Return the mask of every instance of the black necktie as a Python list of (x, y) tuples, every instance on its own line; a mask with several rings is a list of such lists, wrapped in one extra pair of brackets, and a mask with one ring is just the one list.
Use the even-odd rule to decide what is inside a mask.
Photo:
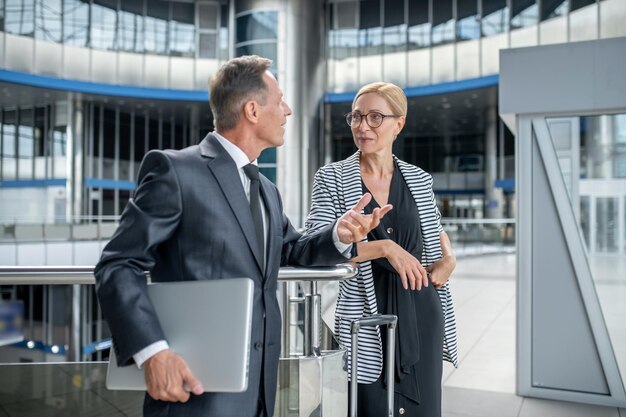
[(264, 233), (260, 197), (260, 189), (259, 170), (257, 166), (252, 164), (249, 164), (243, 167), (244, 171), (250, 180), (250, 206), (252, 217), (254, 223), (257, 240), (260, 259), (263, 260), (262, 265), (264, 268)]

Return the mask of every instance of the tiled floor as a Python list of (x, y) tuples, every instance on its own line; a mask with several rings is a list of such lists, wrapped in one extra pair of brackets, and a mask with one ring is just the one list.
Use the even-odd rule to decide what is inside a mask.
[[(446, 363), (444, 371), (443, 417), (626, 417), (625, 409), (519, 397), (515, 395), (515, 255), (487, 255), (489, 256), (461, 258), (452, 281), (452, 288), (455, 301), (460, 347), (460, 367), (456, 369)], [(94, 417), (141, 417), (142, 394), (133, 392), (109, 391), (104, 386), (106, 364), (48, 364), (44, 365), (0, 365), (0, 417), (54, 417), (61, 416)]]

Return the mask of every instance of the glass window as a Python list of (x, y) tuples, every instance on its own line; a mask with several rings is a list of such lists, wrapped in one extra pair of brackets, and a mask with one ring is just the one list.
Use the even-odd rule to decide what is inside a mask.
[(457, 23), (456, 36), (457, 40), (465, 40), (478, 39), (480, 36), (480, 17), (478, 13), (478, 6), (476, 1), (471, 0), (465, 1), (457, 2)]
[(217, 35), (214, 33), (201, 33), (199, 36), (198, 57), (203, 58), (217, 58)]
[(255, 40), (277, 40), (277, 29), (278, 13), (274, 11), (264, 11), (262, 12), (250, 13), (237, 17), (236, 28), (236, 42), (238, 43)]
[(249, 55), (256, 55), (270, 59), (273, 61), (271, 70), (275, 72), (278, 66), (277, 59), (277, 46), (275, 42), (264, 42), (260, 43), (257, 43), (240, 46), (236, 48), (236, 56)]
[(224, 61), (229, 59), (229, 9), (227, 4), (221, 5), (221, 15), (219, 33), (219, 44), (220, 54), (219, 58)]
[(13, 110), (3, 112), (2, 139), (2, 179), (14, 179), (16, 176), (16, 166), (15, 162), (16, 152), (16, 143), (15, 139), (16, 129), (16, 112)]
[(4, 0), (0, 0), (0, 31), (4, 31), (4, 9), (5, 11), (4, 4)]
[(535, 25), (538, 23), (538, 7), (535, 0), (511, 0), (511, 30)]
[(448, 0), (440, 0), (438, 1), (433, 1), (433, 16), (432, 39), (432, 44), (435, 45), (448, 43), (454, 41), (455, 35), (455, 22), (453, 18), (452, 1)]
[(406, 47), (407, 27), (405, 23), (405, 13), (404, 0), (386, 0), (384, 4), (384, 18), (383, 41), (385, 48), (385, 52), (405, 51)]
[(143, 52), (144, 42), (143, 43), (144, 27), (144, 22), (143, 9), (144, 5), (142, 0), (126, 1), (122, 2), (118, 16), (118, 46), (119, 50), (139, 53)]
[(63, 7), (63, 42), (70, 45), (80, 46), (84, 47), (88, 44), (89, 24), (89, 5), (79, 0), (64, 0)]
[(408, 49), (415, 49), (427, 47), (430, 45), (431, 25), (429, 17), (429, 0), (413, 0), (409, 1), (408, 20), (409, 18), (408, 40)]
[(596, 1), (594, 0), (571, 0), (571, 9), (569, 10), (573, 11), (596, 3)]
[(151, 0), (146, 2), (147, 10), (145, 20), (145, 37), (144, 42), (145, 51), (158, 54), (167, 54), (167, 33), (169, 14), (169, 3), (163, 1)]
[(116, 46), (117, 7), (117, 0), (99, 0), (98, 4), (93, 3), (91, 10), (91, 46), (94, 48), (109, 50), (114, 50)]
[(552, 18), (566, 15), (568, 11), (568, 0), (542, 0), (541, 5), (541, 21), (547, 20)]
[(195, 56), (195, 5), (191, 4), (177, 3), (172, 9), (172, 19), (170, 23), (170, 55), (191, 57)]
[[(198, 12), (199, 30), (216, 30), (218, 26), (218, 13), (220, 13), (217, 5), (213, 4), (199, 4), (198, 7)], [(225, 5), (226, 9), (226, 13), (228, 12), (227, 5)], [(224, 5), (222, 8), (222, 13), (224, 13)]]
[(382, 53), (382, 32), (381, 19), (380, 0), (364, 0), (360, 2), (360, 18), (359, 27), (358, 44), (361, 55), (378, 55)]
[(32, 107), (29, 109), (20, 109), (19, 114), (18, 139), (18, 153), (19, 163), (18, 174), (20, 178), (27, 179), (25, 178), (31, 179), (33, 175), (34, 142), (33, 131), (33, 118), (34, 116)]
[(481, 19), (482, 36), (491, 36), (500, 33), (506, 32), (508, 27), (508, 9), (506, 0), (483, 0), (482, 21)]
[(62, 5), (61, 0), (36, 0), (36, 7), (35, 38), (55, 42), (61, 42), (62, 38)]
[(33, 36), (34, 28), (34, 0), (6, 0), (5, 5), (5, 31), (9, 33), (25, 36)]
[(262, 152), (258, 159), (259, 171), (275, 184), (276, 182), (276, 148), (268, 148)]

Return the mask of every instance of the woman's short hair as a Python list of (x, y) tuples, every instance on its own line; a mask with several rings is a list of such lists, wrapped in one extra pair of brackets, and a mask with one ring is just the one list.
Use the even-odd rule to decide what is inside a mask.
[(383, 82), (374, 82), (376, 83), (371, 83), (364, 86), (359, 90), (354, 99), (352, 105), (353, 109), (357, 99), (362, 95), (369, 93), (376, 93), (383, 97), (392, 109), (393, 114), (405, 116), (407, 115), (407, 100), (406, 96), (401, 88), (391, 83)]
[(241, 116), (243, 107), (246, 101), (253, 99), (258, 100), (261, 104), (265, 104), (267, 90), (267, 86), (263, 78), (264, 73), (271, 67), (273, 61), (255, 55), (236, 57), (225, 63), (210, 80), (209, 85), (211, 110), (214, 118), (214, 126), (216, 130), (224, 132), (235, 128)]

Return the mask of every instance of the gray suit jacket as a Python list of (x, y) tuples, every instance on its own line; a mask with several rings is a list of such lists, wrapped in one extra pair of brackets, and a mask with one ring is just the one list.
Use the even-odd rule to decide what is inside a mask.
[(155, 401), (146, 395), (144, 416), (183, 415), (187, 416), (256, 417), (259, 396), (263, 397), (267, 416), (273, 415), (280, 345), (281, 318), (276, 296), (278, 270), (281, 265), (332, 265), (345, 260), (332, 243), (332, 224), (313, 235), (304, 237), (296, 232), (283, 212), (281, 199), (275, 186), (261, 175), (261, 192), (269, 216), (266, 270), (262, 271), (262, 260), (256, 250), (256, 237), (248, 202), (234, 161), (210, 133), (199, 145), (180, 150), (152, 151), (145, 156), (140, 169), (137, 190), (121, 216), (119, 227), (105, 248), (96, 269), (96, 290), (103, 312), (112, 332), (118, 363), (130, 366), (133, 354), (152, 343), (165, 338), (147, 295), (144, 271), (150, 271), (153, 281), (201, 280), (246, 277), (253, 279), (255, 285), (248, 389), (243, 394), (209, 393), (193, 397), (185, 404)]

